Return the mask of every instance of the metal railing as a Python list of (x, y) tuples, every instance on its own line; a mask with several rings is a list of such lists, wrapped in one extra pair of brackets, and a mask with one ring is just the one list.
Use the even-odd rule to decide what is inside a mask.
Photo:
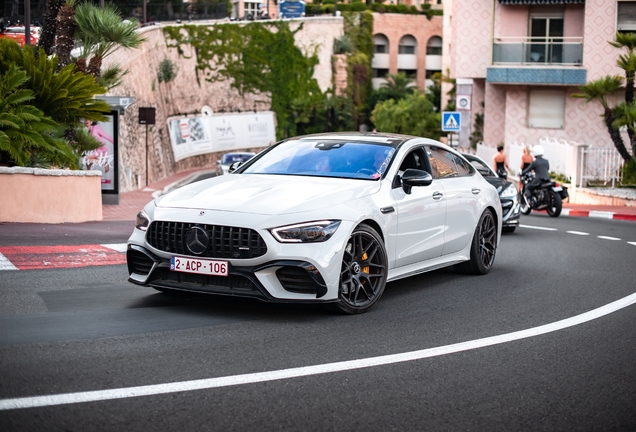
[(583, 37), (496, 37), (493, 41), (493, 64), (550, 65), (581, 65), (583, 57)]
[(589, 182), (599, 183), (605, 186), (611, 185), (612, 189), (615, 184), (622, 181), (622, 173), (623, 159), (615, 148), (599, 148), (582, 146), (579, 148), (580, 166), (580, 174), (579, 187), (586, 187)]

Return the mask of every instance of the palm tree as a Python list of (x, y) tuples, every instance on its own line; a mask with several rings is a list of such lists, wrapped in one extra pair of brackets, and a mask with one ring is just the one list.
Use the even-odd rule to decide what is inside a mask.
[(409, 77), (403, 72), (399, 72), (396, 74), (388, 74), (381, 86), (381, 87), (386, 89), (392, 95), (394, 99), (401, 99), (416, 91), (417, 89), (415, 80)]
[(72, 62), (71, 55), (75, 42), (75, 33), (77, 26), (75, 19), (75, 8), (76, 0), (65, 0), (64, 4), (58, 13), (57, 18), (57, 36), (56, 53), (59, 59), (58, 66), (58, 71)]
[(43, 48), (47, 56), (52, 54), (55, 43), (55, 39), (57, 31), (57, 17), (60, 10), (63, 6), (66, 0), (48, 0), (46, 4), (47, 6), (47, 10), (43, 20), (42, 33), (37, 47)]
[(113, 5), (107, 5), (103, 8), (97, 7), (86, 1), (75, 8), (75, 19), (77, 23), (76, 37), (82, 46), (80, 56), (77, 63), (79, 69), (99, 79), (101, 72), (103, 59), (120, 47), (128, 49), (139, 47), (144, 40), (137, 32), (138, 23), (134, 21), (123, 21), (119, 12)]
[(623, 80), (619, 75), (613, 76), (606, 76), (579, 87), (581, 93), (573, 94), (573, 97), (585, 99), (585, 103), (594, 102), (599, 103), (602, 107), (604, 112), (603, 117), (610, 136), (621, 156), (626, 162), (632, 159), (624, 144), (619, 131), (614, 125), (616, 119), (616, 115), (612, 107), (610, 107), (608, 100), (608, 96), (610, 96), (622, 88), (622, 84)]

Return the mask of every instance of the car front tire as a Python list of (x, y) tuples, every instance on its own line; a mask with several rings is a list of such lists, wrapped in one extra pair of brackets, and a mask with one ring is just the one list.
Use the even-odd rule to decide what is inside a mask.
[(467, 274), (483, 275), (489, 272), (494, 262), (497, 246), (497, 224), (494, 216), (491, 210), (486, 210), (482, 215), (476, 227), (472, 242), (470, 254), (470, 260), (453, 266), (457, 272)]
[(339, 299), (335, 304), (336, 310), (349, 314), (356, 314), (366, 312), (380, 299), (386, 286), (388, 262), (386, 250), (382, 238), (374, 229), (365, 224), (361, 224), (354, 230), (346, 244), (342, 263), (339, 285)]

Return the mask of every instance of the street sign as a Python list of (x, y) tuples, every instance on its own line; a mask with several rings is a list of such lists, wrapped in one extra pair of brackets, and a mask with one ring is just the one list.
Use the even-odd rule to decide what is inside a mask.
[(442, 112), (442, 131), (453, 132), (459, 132), (461, 128), (461, 116), (460, 112)]

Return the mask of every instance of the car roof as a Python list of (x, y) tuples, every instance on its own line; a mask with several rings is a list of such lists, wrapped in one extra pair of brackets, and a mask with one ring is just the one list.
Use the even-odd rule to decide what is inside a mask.
[[(360, 142), (381, 143), (397, 148), (408, 141), (415, 139), (420, 139), (429, 140), (427, 138), (408, 135), (388, 133), (378, 132), (333, 132), (329, 133), (324, 133), (301, 136), (289, 138), (291, 140), (315, 140), (319, 139), (328, 140), (347, 140)], [(431, 139), (429, 143), (437, 145), (441, 143)]]

